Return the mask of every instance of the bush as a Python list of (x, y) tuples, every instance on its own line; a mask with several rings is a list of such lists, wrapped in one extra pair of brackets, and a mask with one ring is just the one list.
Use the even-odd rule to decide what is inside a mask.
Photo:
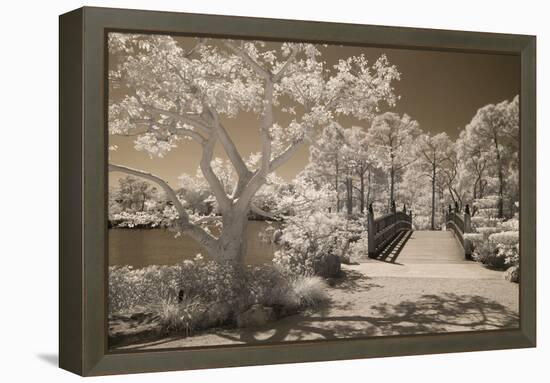
[(489, 235), (500, 232), (500, 231), (501, 230), (496, 227), (480, 227), (476, 229), (477, 232), (483, 234), (486, 239)]
[(519, 283), (520, 275), (520, 273), (519, 266), (515, 265), (517, 266), (512, 266), (506, 270), (505, 274), (504, 275), (504, 279), (510, 282), (517, 283)]
[(137, 307), (147, 307), (151, 305), (158, 304), (161, 300), (170, 296), (174, 296), (177, 286), (175, 275), (175, 269), (169, 266), (151, 266), (140, 269), (134, 269), (130, 266), (113, 266), (109, 268), (109, 313), (124, 313), (133, 310)]
[(176, 299), (172, 298), (168, 298), (162, 300), (157, 311), (162, 329), (166, 332), (182, 332), (188, 335), (193, 331), (205, 325), (204, 321), (205, 313), (205, 308), (199, 299), (187, 298), (180, 302)]
[(125, 228), (144, 228), (171, 227), (173, 222), (177, 219), (177, 212), (173, 206), (166, 206), (163, 210), (143, 211), (137, 211), (125, 210), (117, 212), (109, 210), (109, 222), (112, 227)]
[(486, 265), (491, 267), (498, 268), (504, 268), (506, 262), (505, 257), (501, 256), (498, 252), (497, 248), (494, 244), (487, 241), (485, 241), (474, 248), (473, 259)]
[(513, 218), (506, 221), (501, 222), (499, 226), (504, 231), (519, 231), (519, 219), (517, 218)]
[(198, 329), (235, 322), (237, 316), (255, 305), (276, 307), (279, 313), (291, 313), (305, 307), (315, 307), (326, 299), (323, 280), (316, 278), (292, 277), (275, 265), (246, 266), (225, 262), (206, 261), (199, 255), (193, 261), (187, 260), (175, 266), (151, 266), (141, 269), (134, 269), (130, 267), (109, 267), (109, 315), (142, 312), (152, 313), (158, 316), (161, 329), (167, 332), (182, 332), (188, 334)]
[(326, 293), (326, 282), (319, 277), (297, 277), (292, 284), (294, 292), (299, 299), (301, 307), (307, 307), (311, 308), (316, 307), (329, 299)]
[(506, 232), (501, 232), (492, 234), (488, 236), (489, 241), (507, 246), (513, 246), (519, 243), (519, 231), (504, 231)]
[(483, 227), (477, 228), (477, 233), (469, 233), (464, 235), (464, 239), (470, 242), (473, 246), (473, 259), (483, 263), (491, 267), (500, 268), (504, 268), (510, 266), (514, 266), (519, 264), (519, 231), (512, 230), (508, 231), (503, 231), (503, 229), (513, 229), (518, 227), (516, 220), (500, 222), (495, 226)]
[(312, 214), (296, 216), (288, 218), (283, 228), (281, 229), (282, 233), (279, 238), (280, 249), (275, 252), (274, 263), (278, 265), (289, 275), (297, 275), (310, 276), (324, 274), (327, 269), (338, 269), (334, 265), (334, 257), (345, 258), (352, 238), (362, 232), (364, 227), (361, 221), (349, 220), (339, 213), (332, 213), (318, 212)]
[(364, 258), (368, 257), (368, 232), (364, 231), (361, 235), (357, 241), (350, 243), (348, 254), (349, 254), (349, 258), (351, 262)]

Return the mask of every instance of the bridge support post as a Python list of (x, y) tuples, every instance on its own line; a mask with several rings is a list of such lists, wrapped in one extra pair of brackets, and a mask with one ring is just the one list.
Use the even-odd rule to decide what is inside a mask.
[[(472, 232), (471, 227), (471, 217), (469, 205), (468, 204), (465, 206), (464, 217), (464, 234)], [(470, 240), (464, 238), (463, 241), (463, 245), (465, 253), (465, 257), (468, 261), (472, 259), (472, 254), (473, 246)]]
[(370, 203), (368, 207), (367, 220), (368, 242), (368, 254), (369, 258), (375, 258), (377, 254), (376, 253), (376, 239), (375, 235), (376, 231), (372, 203)]

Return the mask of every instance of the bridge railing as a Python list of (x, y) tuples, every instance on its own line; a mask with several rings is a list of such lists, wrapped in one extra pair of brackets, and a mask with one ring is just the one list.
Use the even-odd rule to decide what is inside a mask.
[(407, 213), (405, 205), (403, 211), (399, 212), (395, 211), (395, 204), (392, 204), (392, 212), (375, 219), (373, 211), (372, 204), (370, 204), (368, 211), (368, 249), (369, 257), (376, 257), (381, 253), (401, 231), (412, 229), (412, 210)]
[(454, 211), (449, 204), (449, 210), (446, 213), (445, 221), (447, 230), (452, 230), (457, 239), (460, 243), (464, 250), (464, 254), (466, 259), (471, 259), (471, 256), (473, 247), (469, 240), (464, 238), (464, 233), (471, 233), (471, 218), (469, 206), (467, 203), (464, 213), (461, 213), (457, 203), (455, 205)]

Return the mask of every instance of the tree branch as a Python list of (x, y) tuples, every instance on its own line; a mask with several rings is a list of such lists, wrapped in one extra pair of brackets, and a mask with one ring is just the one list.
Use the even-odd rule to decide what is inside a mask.
[(262, 209), (253, 204), (250, 205), (250, 210), (254, 213), (258, 215), (262, 216), (275, 220), (279, 220), (279, 218), (274, 215), (273, 214)]
[(213, 250), (217, 240), (200, 227), (195, 225), (189, 221), (189, 216), (182, 204), (179, 200), (174, 190), (160, 177), (150, 173), (135, 169), (120, 165), (112, 164), (108, 164), (108, 170), (112, 172), (117, 171), (143, 178), (155, 183), (163, 189), (167, 196), (174, 205), (178, 213), (178, 225), (184, 232), (188, 234), (209, 250)]
[(270, 165), (272, 146), (272, 142), (270, 133), (270, 129), (273, 125), (274, 120), (273, 113), (273, 97), (274, 85), (272, 81), (268, 79), (266, 82), (264, 92), (264, 110), (261, 123), (260, 130), (262, 142), (262, 152), (261, 169), (266, 175), (269, 171)]
[(275, 170), (281, 166), (294, 155), (304, 141), (305, 140), (301, 139), (297, 141), (296, 141), (289, 146), (286, 150), (277, 157), (270, 162), (269, 171), (270, 172), (274, 171)]
[(239, 56), (244, 60), (259, 76), (265, 79), (269, 79), (271, 77), (271, 73), (265, 69), (258, 63), (253, 59), (242, 49), (236, 46), (230, 41), (227, 41), (223, 44), (227, 47), (234, 53)]
[(221, 216), (211, 215), (207, 215), (209, 216), (204, 216), (195, 221), (191, 222), (196, 225), (202, 224), (207, 222), (218, 221), (222, 219), (222, 217)]
[(187, 115), (171, 111), (150, 106), (142, 105), (147, 109), (151, 111), (171, 117), (185, 123), (186, 124), (191, 125), (202, 131), (204, 133), (208, 133), (212, 130), (208, 123), (199, 118), (189, 115)]
[(125, 173), (149, 180), (157, 184), (163, 189), (167, 196), (172, 202), (176, 208), (181, 219), (183, 219), (187, 222), (189, 222), (189, 217), (183, 206), (179, 200), (174, 190), (168, 184), (168, 183), (158, 176), (154, 175), (154, 174), (124, 166), (115, 164), (109, 164), (108, 169), (111, 173), (116, 171)]
[(220, 181), (212, 169), (211, 165), (217, 135), (211, 135), (203, 146), (203, 150), (200, 165), (201, 170), (205, 178), (209, 184), (215, 197), (219, 204), (222, 212), (228, 210), (230, 206), (230, 201)]
[(296, 56), (299, 51), (298, 47), (295, 45), (293, 45), (292, 52), (291, 54), (280, 70), (273, 76), (273, 82), (276, 83), (282, 79), (288, 68), (289, 64), (295, 60)]
[(207, 108), (212, 115), (214, 119), (214, 127), (220, 141), (227, 155), (234, 167), (239, 177), (239, 182), (247, 182), (251, 174), (250, 170), (249, 170), (237, 149), (236, 146), (224, 126), (220, 121), (218, 113), (211, 107), (207, 106)]

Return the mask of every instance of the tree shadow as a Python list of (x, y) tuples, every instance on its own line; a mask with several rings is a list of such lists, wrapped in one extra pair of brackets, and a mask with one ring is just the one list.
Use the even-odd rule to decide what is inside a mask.
[[(446, 293), (441, 295), (427, 294), (413, 300), (405, 300), (396, 304), (382, 303), (371, 305), (366, 315), (355, 315), (353, 306), (343, 305), (333, 302), (315, 312), (293, 315), (257, 328), (248, 328), (240, 329), (226, 328), (210, 329), (208, 333), (224, 339), (224, 343), (258, 344), (310, 340), (328, 340), (363, 337), (423, 334), (464, 331), (497, 330), (495, 329), (519, 328), (519, 316), (516, 312), (497, 302), (478, 295), (460, 295), (452, 293)], [(110, 347), (123, 347), (129, 350), (147, 348), (177, 341), (181, 347), (185, 347), (185, 336), (179, 336), (149, 337), (141, 335), (140, 339), (126, 339), (126, 342), (109, 342)], [(348, 285), (341, 288), (353, 288)], [(332, 314), (335, 310), (338, 314)]]
[(330, 316), (323, 313), (318, 316), (295, 315), (257, 329), (245, 329), (238, 331), (226, 331), (217, 333), (218, 336), (234, 342), (250, 344), (295, 341), (311, 339), (337, 339), (357, 337), (422, 334), (448, 332), (489, 330), (515, 328), (519, 326), (518, 314), (497, 302), (478, 295), (460, 295), (450, 293), (439, 295), (424, 295), (414, 301), (404, 301), (394, 305), (386, 303), (371, 306), (372, 315), (367, 316), (357, 315), (342, 315)]
[(370, 281), (373, 279), (356, 270), (346, 269), (347, 270), (342, 270), (340, 278), (334, 278), (329, 280), (329, 285), (334, 289), (341, 290), (347, 292), (365, 292), (374, 288), (379, 288), (383, 286)]

